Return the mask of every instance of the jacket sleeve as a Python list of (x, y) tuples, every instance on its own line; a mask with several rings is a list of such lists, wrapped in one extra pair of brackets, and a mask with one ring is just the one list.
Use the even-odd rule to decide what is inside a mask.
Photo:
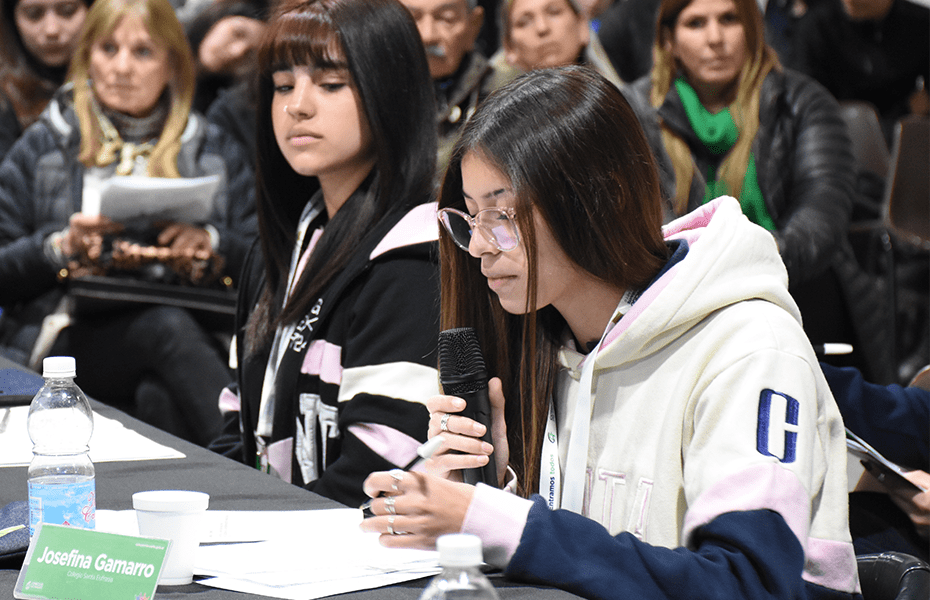
[(6, 305), (33, 298), (57, 286), (57, 267), (45, 256), (44, 245), (46, 237), (53, 232), (61, 229), (64, 224), (44, 220), (37, 215), (35, 184), (37, 157), (42, 156), (54, 143), (43, 128), (35, 126), (20, 138), (0, 164), (0, 305)]
[[(776, 218), (778, 227), (775, 236), (792, 285), (816, 276), (826, 268), (845, 239), (851, 214), (854, 189), (854, 162), (849, 138), (836, 101), (820, 84), (798, 73), (786, 72), (788, 110), (790, 110), (795, 141), (790, 157), (790, 189), (786, 189), (785, 208)], [(784, 179), (784, 175), (776, 172), (775, 177)]]
[(606, 599), (625, 597), (647, 600), (741, 598), (750, 599), (805, 598), (801, 573), (804, 563), (804, 550), (784, 520), (777, 512), (761, 510), (723, 514), (694, 532), (695, 549), (657, 547), (642, 542), (628, 531), (612, 537), (602, 525), (566, 510), (548, 511), (542, 497), (534, 496), (534, 506), (530, 511), (520, 544), (506, 571), (508, 578), (553, 585), (587, 598)]
[(914, 387), (903, 387), (896, 384), (880, 385), (867, 382), (857, 369), (850, 367), (840, 368), (821, 362), (821, 367), (833, 393), (847, 427), (891, 460), (909, 467), (930, 470), (930, 391)]
[(403, 466), (391, 462), (357, 436), (355, 425), (375, 426), (400, 440), (422, 444), (426, 439), (428, 416), (424, 400), (439, 392), (436, 351), (439, 328), (438, 268), (434, 261), (408, 255), (376, 263), (355, 297), (347, 335), (342, 350), (342, 375), (338, 393), (340, 435), (342, 439), (339, 457), (327, 466), (321, 477), (307, 485), (311, 490), (349, 505), (357, 506), (366, 499), (362, 491), (362, 483), (370, 472)]

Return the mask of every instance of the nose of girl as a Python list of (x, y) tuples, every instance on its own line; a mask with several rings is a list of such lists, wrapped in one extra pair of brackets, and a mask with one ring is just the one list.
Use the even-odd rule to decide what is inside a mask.
[(306, 119), (313, 115), (313, 101), (311, 95), (312, 91), (309, 82), (303, 81), (302, 78), (295, 83), (294, 91), (287, 105), (283, 107), (287, 114), (296, 119)]
[(43, 33), (45, 37), (54, 39), (58, 37), (61, 32), (61, 24), (59, 19), (52, 11), (48, 11), (43, 21)]
[(485, 254), (495, 254), (501, 251), (492, 243), (488, 239), (477, 227), (472, 233), (469, 243), (468, 251), (471, 256), (478, 258)]

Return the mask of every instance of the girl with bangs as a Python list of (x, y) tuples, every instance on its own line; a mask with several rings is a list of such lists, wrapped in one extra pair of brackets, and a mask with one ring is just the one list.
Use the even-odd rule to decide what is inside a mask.
[[(656, 163), (630, 104), (608, 80), (584, 66), (537, 70), (492, 93), (472, 116), (454, 150), (440, 196), (443, 329), (473, 326), (487, 361), (492, 412), (491, 444), (481, 439), (487, 428), (460, 414), (466, 402), (447, 394), (429, 398), (430, 437), (443, 436), (441, 449), (425, 462), (426, 473), (373, 473), (364, 483), (374, 517), (362, 521), (361, 529), (379, 533), (384, 546), (431, 548), (442, 533), (466, 532), (482, 538), (485, 562), (503, 568), (507, 579), (557, 586), (588, 599), (859, 599), (856, 561), (847, 526), (846, 448), (842, 420), (787, 290), (787, 276), (771, 235), (747, 220), (734, 198), (721, 198), (662, 227), (662, 200)], [(464, 484), (459, 470), (481, 467), (494, 459), (498, 485)]]
[(433, 121), (422, 117), (436, 113), (425, 54), (415, 25), (407, 10), (395, 0), (298, 0), (284, 3), (270, 21), (259, 52), (257, 202), (261, 242), (249, 257), (240, 294), (237, 328), (239, 374), (238, 397), (227, 396), (239, 410), (241, 448), (233, 449), (248, 463), (337, 501), (357, 505), (364, 499), (361, 483), (369, 472), (406, 464), (426, 437), (428, 415), (423, 402), (438, 389), (435, 351), (438, 335), (437, 209), (431, 201), (437, 140)]

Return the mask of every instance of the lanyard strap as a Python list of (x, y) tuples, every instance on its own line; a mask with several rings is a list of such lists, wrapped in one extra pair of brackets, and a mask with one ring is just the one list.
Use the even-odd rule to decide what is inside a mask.
[(549, 408), (542, 457), (540, 491), (547, 498), (550, 509), (563, 508), (583, 515), (583, 506), (587, 477), (587, 458), (590, 433), (590, 422), (593, 405), (593, 392), (592, 388), (594, 367), (598, 353), (609, 331), (630, 308), (637, 295), (634, 291), (626, 291), (621, 299), (596, 346), (584, 359), (577, 394), (565, 466), (564, 484), (559, 497), (559, 468), (558, 434), (554, 403), (550, 397)]
[(558, 449), (557, 426), (554, 404), (550, 398), (548, 404), (548, 414), (541, 456), (542, 462), (540, 469), (540, 477), (539, 492), (546, 500), (550, 510), (560, 509), (561, 478)]
[[(264, 375), (258, 419), (254, 436), (260, 447), (264, 446), (262, 437), (269, 438), (272, 434), (275, 405), (274, 389), (276, 376), (289, 341), (297, 323), (291, 323), (277, 328)], [(298, 225), (297, 236), (288, 273), (287, 285), (282, 307), (286, 305), (302, 267), (316, 244), (310, 243), (306, 250), (302, 252), (303, 242), (311, 222), (317, 218), (325, 206), (319, 197), (315, 196), (305, 206)]]

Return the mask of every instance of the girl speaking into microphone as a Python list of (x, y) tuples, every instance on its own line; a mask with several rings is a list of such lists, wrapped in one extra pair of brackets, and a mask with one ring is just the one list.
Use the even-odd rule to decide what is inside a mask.
[[(440, 534), (462, 531), (481, 536), (487, 561), (503, 568), (508, 578), (557, 586), (587, 598), (853, 598), (858, 592), (856, 562), (848, 531), (844, 433), (841, 419), (787, 289), (787, 275), (771, 234), (745, 219), (736, 200), (724, 196), (662, 228), (658, 173), (653, 156), (632, 110), (617, 89), (590, 69), (575, 66), (531, 72), (490, 96), (472, 117), (455, 149), (440, 195), (442, 328), (475, 327), (491, 373), (492, 445), (479, 440), (485, 428), (460, 415), (462, 400), (442, 395), (430, 398), (430, 437), (441, 434), (446, 440), (422, 473), (378, 472), (366, 478), (365, 487), (375, 514), (360, 527), (380, 533), (384, 546), (430, 548)], [(502, 488), (461, 483), (458, 471), (483, 465), (491, 455), (496, 460)]]

